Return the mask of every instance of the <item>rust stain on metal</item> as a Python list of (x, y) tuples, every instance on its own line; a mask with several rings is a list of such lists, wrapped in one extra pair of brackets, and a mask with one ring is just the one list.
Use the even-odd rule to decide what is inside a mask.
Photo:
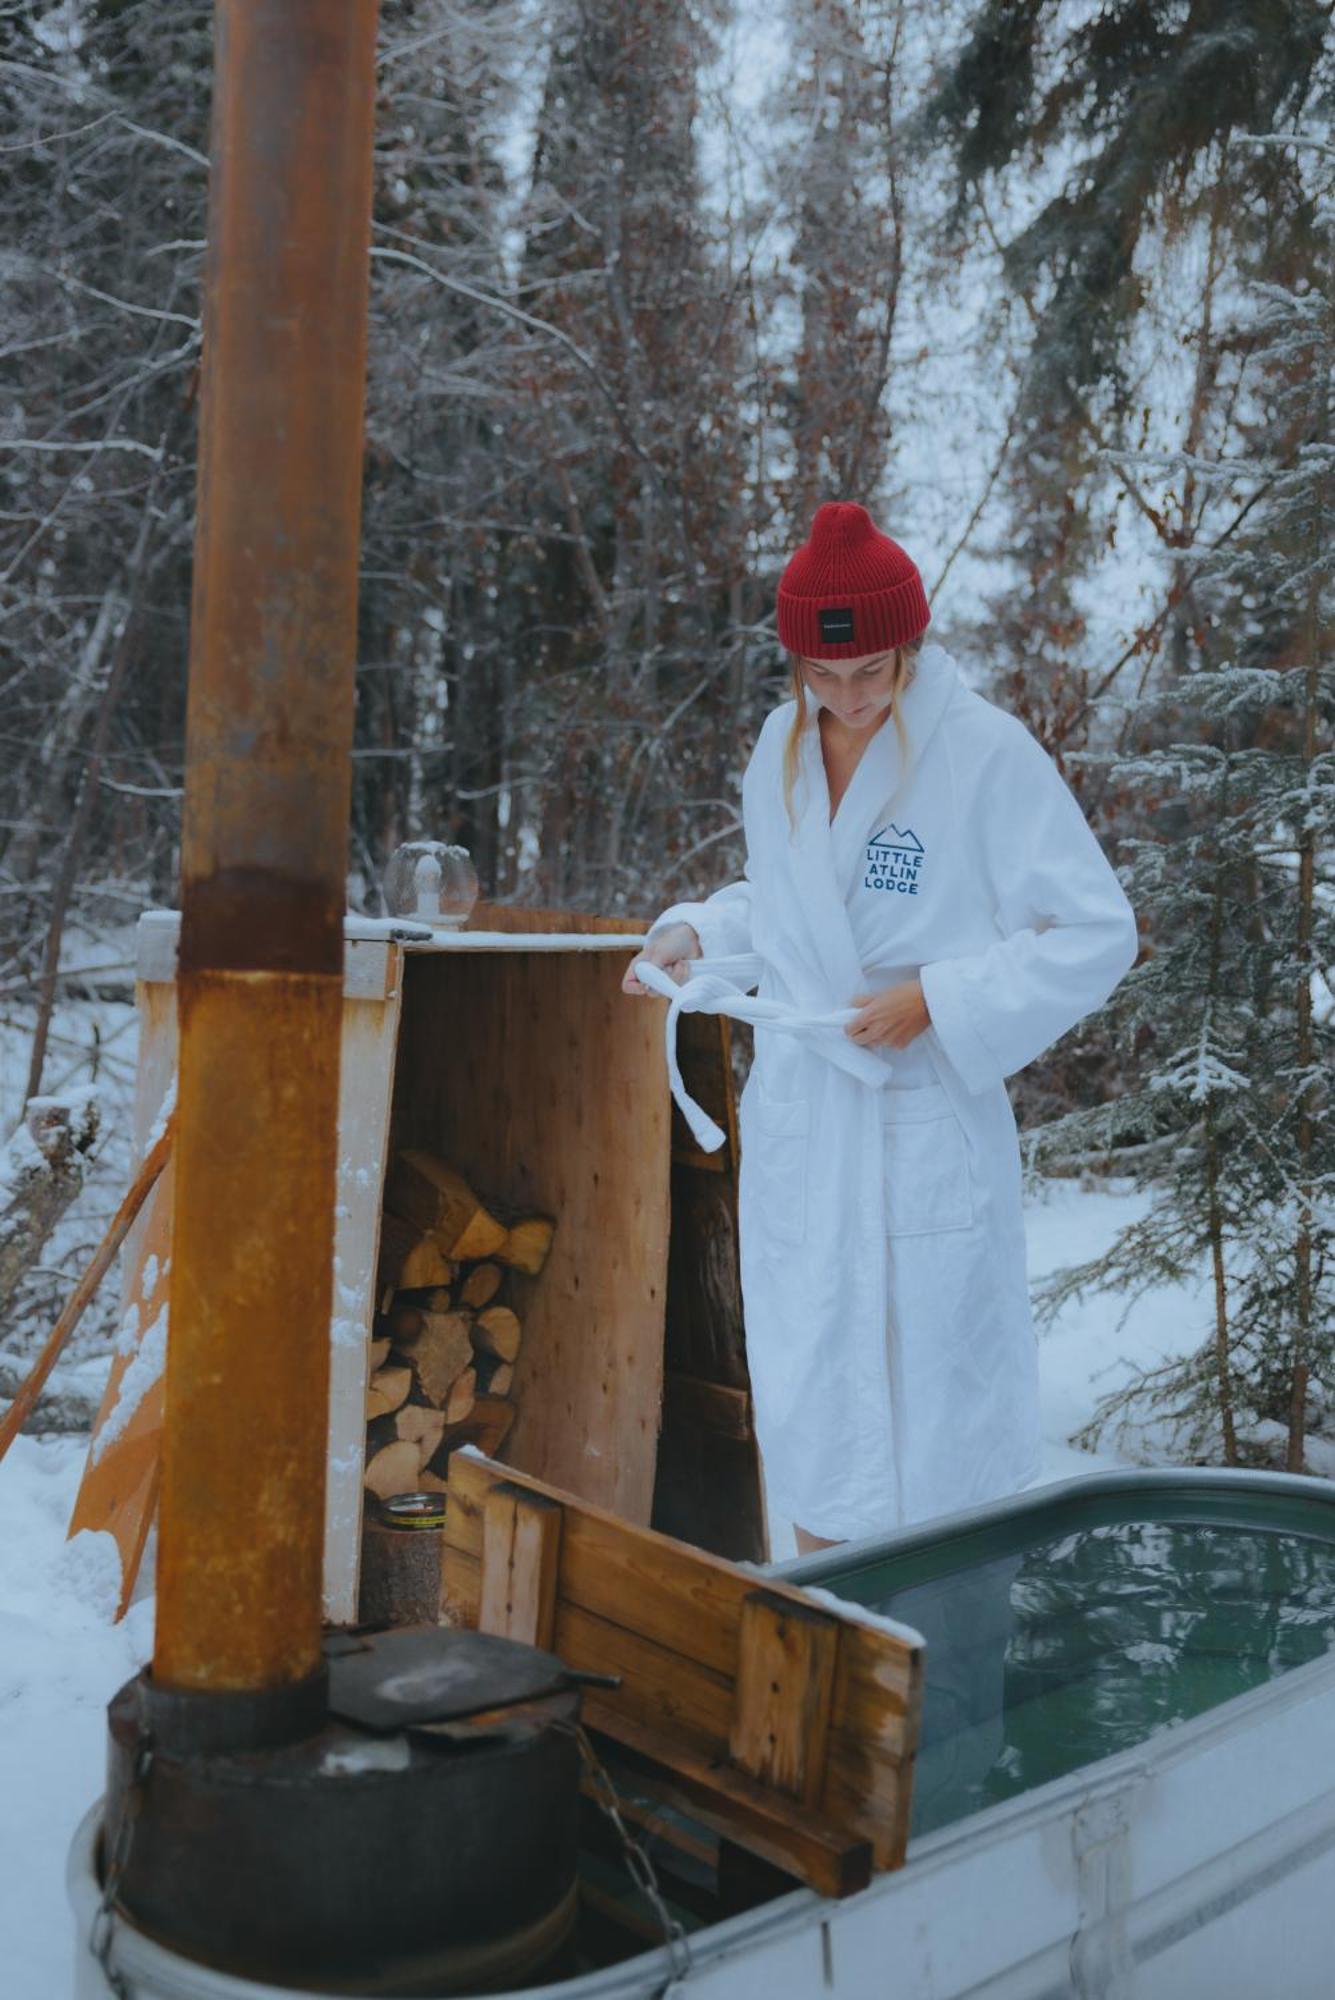
[(179, 987), (181, 1042), (171, 1309), (158, 1571), (157, 1679), (187, 1687), (248, 1688), (301, 1678), (318, 1665), (328, 1391), (332, 1200), (335, 1176), (342, 976), (225, 972), (185, 975)]
[(178, 963), (183, 974), (206, 967), (286, 971), (315, 970), (341, 973), (343, 960), (343, 917), (347, 894), (341, 869), (338, 882), (287, 879), (274, 870), (251, 865), (221, 868), (205, 882), (195, 882), (190, 902), (197, 915), (189, 929), (183, 921)]
[(206, 289), (203, 393), (187, 750), (190, 773), (184, 813), (181, 965), (291, 968), (339, 962), (349, 799), (373, 117), (375, 16), (374, 0), (221, 0)]
[(154, 1679), (164, 1684), (221, 1691), (270, 1689), (305, 1678), (318, 1664), (347, 831), (350, 777), (375, 73), (376, 0), (218, 0), (182, 870), (179, 1098)]

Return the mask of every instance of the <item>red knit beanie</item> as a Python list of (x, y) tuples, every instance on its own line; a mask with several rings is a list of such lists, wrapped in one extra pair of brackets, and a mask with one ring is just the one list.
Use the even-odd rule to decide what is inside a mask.
[(822, 505), (814, 516), (809, 538), (788, 561), (777, 590), (777, 632), (782, 646), (805, 658), (836, 659), (874, 653), (915, 639), (930, 623), (930, 612), (920, 573), (906, 551), (876, 527), (866, 509), (855, 503), (833, 502)]

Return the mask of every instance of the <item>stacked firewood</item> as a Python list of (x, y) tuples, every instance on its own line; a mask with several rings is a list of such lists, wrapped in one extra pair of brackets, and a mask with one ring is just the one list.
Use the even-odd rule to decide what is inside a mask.
[(514, 1421), (513, 1378), (523, 1328), (507, 1295), (512, 1272), (536, 1277), (546, 1260), (555, 1224), (547, 1217), (520, 1214), (506, 1219), (480, 1199), (460, 1172), (426, 1152), (411, 1149), (397, 1155), (386, 1183), (378, 1283), (379, 1306), (371, 1347), (364, 1484), (382, 1499), (413, 1490), (445, 1490), (449, 1454), (458, 1444), (471, 1443), (494, 1455)]

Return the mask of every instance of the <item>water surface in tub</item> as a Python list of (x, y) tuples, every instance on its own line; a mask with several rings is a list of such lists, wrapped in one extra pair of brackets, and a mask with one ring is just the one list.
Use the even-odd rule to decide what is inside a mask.
[(902, 1563), (872, 1564), (826, 1581), (829, 1588), (919, 1629), (927, 1642), (926, 1688), (910, 1837), (930, 1831), (1145, 1740), (1322, 1654), (1335, 1645), (1335, 1542), (1231, 1523), (1140, 1519), (1093, 1522), (905, 1584)]

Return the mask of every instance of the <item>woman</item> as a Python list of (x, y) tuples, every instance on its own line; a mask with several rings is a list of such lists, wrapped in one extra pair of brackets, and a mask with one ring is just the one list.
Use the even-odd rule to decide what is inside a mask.
[[(717, 958), (753, 954), (752, 967), (720, 966), (733, 985), (692, 977), (677, 1001), (745, 1014), (747, 985), (797, 1032), (757, 1026), (754, 1063), (740, 1106), (740, 1261), (755, 1418), (771, 1508), (793, 1522), (803, 1552), (1010, 1494), (1040, 1476), (1037, 1354), (1028, 1296), (1018, 1140), (1005, 1082), (1105, 1000), (1138, 955), (1137, 924), (1125, 894), (1053, 761), (1020, 722), (967, 687), (944, 649), (921, 640), (930, 616), (919, 570), (859, 505), (823, 505), (778, 585), (777, 632), (792, 661), (793, 697), (766, 718), (743, 780), (746, 879), (662, 913), (623, 984), (637, 994), (645, 960), (678, 979)], [(738, 993), (739, 1005), (719, 1007), (718, 991)]]

